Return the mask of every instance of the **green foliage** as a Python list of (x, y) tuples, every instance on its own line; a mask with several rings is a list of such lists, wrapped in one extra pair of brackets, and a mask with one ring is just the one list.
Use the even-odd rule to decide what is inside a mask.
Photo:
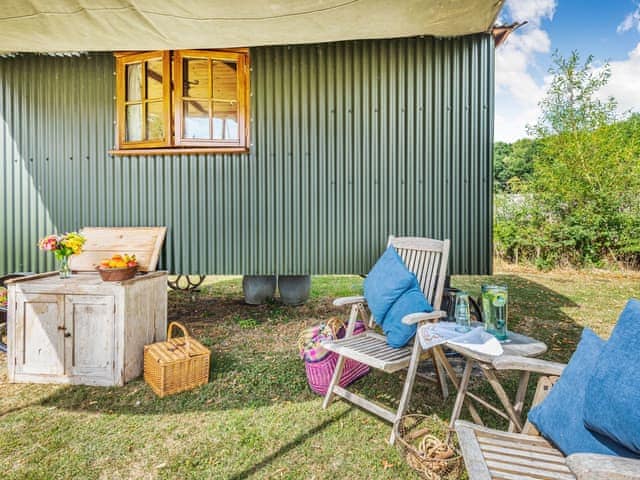
[(522, 139), (511, 144), (500, 142), (496, 142), (494, 149), (494, 188), (496, 192), (503, 192), (510, 191), (517, 192), (521, 184), (529, 181), (533, 172), (533, 160), (537, 145), (536, 141), (529, 139)]
[(555, 65), (550, 71), (554, 77), (546, 97), (541, 103), (542, 115), (537, 125), (531, 129), (538, 137), (531, 145), (533, 171), (516, 188), (504, 188), (506, 192), (521, 192), (520, 196), (506, 195), (496, 198), (495, 233), (496, 253), (504, 258), (515, 261), (528, 260), (543, 268), (564, 264), (579, 266), (599, 266), (614, 264), (637, 268), (640, 264), (640, 115), (633, 115), (622, 121), (614, 122), (615, 100), (603, 101), (596, 98), (596, 94), (609, 78), (608, 64), (598, 70), (593, 69), (591, 56), (583, 65), (575, 52), (566, 60), (555, 54)]
[(615, 119), (615, 110), (618, 103), (611, 97), (604, 101), (598, 98), (596, 94), (609, 80), (611, 73), (609, 63), (598, 69), (593, 67), (593, 56), (588, 56), (585, 62), (581, 66), (579, 53), (574, 50), (566, 60), (556, 51), (553, 55), (553, 64), (549, 70), (549, 74), (554, 76), (544, 99), (540, 102), (541, 114), (537, 124), (529, 128), (530, 132), (538, 138), (545, 138), (553, 135), (594, 129), (612, 123)]

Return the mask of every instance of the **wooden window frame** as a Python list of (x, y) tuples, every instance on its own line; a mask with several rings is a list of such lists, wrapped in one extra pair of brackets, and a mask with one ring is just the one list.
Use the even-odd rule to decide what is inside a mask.
[[(226, 51), (200, 50), (179, 50), (174, 52), (174, 60), (173, 58), (175, 84), (174, 89), (174, 107), (175, 131), (174, 142), (176, 146), (193, 147), (197, 146), (212, 147), (224, 147), (239, 148), (246, 147), (247, 132), (248, 102), (248, 66), (246, 62), (246, 54)], [(183, 62), (184, 58), (205, 58), (209, 60), (234, 61), (237, 65), (238, 78), (237, 82), (238, 122), (238, 140), (194, 139), (183, 138), (184, 129), (183, 118), (183, 110), (184, 100), (190, 98), (183, 96)], [(213, 96), (207, 99), (208, 103), (213, 101)], [(208, 79), (211, 85), (211, 72)]]
[[(108, 153), (115, 155), (142, 155), (186, 153), (233, 152), (247, 152), (249, 147), (250, 98), (249, 49), (237, 49), (219, 50), (188, 50), (137, 52), (119, 52), (115, 54), (116, 62), (116, 148)], [(239, 140), (183, 139), (183, 98), (182, 94), (183, 82), (183, 61), (184, 57), (197, 57), (227, 61), (231, 60), (237, 63), (238, 80), (237, 87), (238, 115), (238, 126)], [(136, 63), (159, 58), (163, 61), (163, 115), (165, 122), (165, 139), (126, 142), (126, 66), (132, 63)], [(146, 121), (145, 110), (143, 106), (143, 136), (145, 135)]]
[[(170, 51), (153, 51), (148, 52), (116, 56), (116, 91), (117, 123), (116, 148), (121, 149), (133, 149), (167, 147), (171, 145), (172, 128), (171, 115), (171, 82)], [(151, 140), (126, 141), (126, 107), (128, 103), (126, 97), (126, 66), (135, 63), (142, 63), (161, 58), (163, 75), (162, 90), (163, 119), (165, 124), (164, 133), (164, 138)], [(143, 67), (142, 72), (142, 93), (141, 97), (142, 111), (141, 121), (142, 137), (146, 136), (146, 96), (146, 73)]]

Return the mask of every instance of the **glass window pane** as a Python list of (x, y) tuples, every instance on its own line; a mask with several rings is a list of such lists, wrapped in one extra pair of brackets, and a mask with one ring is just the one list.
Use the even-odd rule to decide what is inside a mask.
[(209, 122), (209, 115), (208, 102), (190, 101), (183, 102), (184, 122), (184, 131), (183, 138), (188, 139), (210, 139)]
[(214, 102), (213, 107), (213, 137), (217, 140), (239, 140), (237, 102)]
[(213, 87), (213, 98), (216, 100), (237, 100), (237, 63), (220, 61), (214, 60), (212, 69)]
[(210, 98), (209, 77), (209, 59), (185, 58), (183, 61), (183, 96), (194, 98)]
[(139, 63), (132, 64), (126, 65), (126, 100), (130, 101), (141, 100), (141, 64)]
[(163, 104), (160, 100), (159, 102), (151, 102), (147, 103), (146, 122), (146, 132), (147, 140), (158, 140), (164, 138), (164, 130)]
[(126, 141), (142, 141), (142, 104), (134, 104), (126, 106)]
[(163, 82), (163, 65), (162, 60), (154, 60), (146, 62), (146, 95), (147, 99), (161, 99), (163, 95), (162, 80)]

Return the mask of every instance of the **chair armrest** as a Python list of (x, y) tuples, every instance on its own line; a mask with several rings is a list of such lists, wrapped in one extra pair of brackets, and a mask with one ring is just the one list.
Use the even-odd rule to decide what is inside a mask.
[(467, 471), (470, 480), (491, 480), (492, 477), (477, 439), (476, 432), (477, 426), (465, 421), (456, 420), (455, 425), (455, 429), (458, 439), (459, 444)]
[(634, 459), (598, 454), (577, 453), (567, 457), (567, 465), (576, 476), (578, 480), (640, 480), (640, 459)]
[(566, 364), (526, 357), (510, 355), (503, 355), (496, 358), (491, 363), (496, 370), (519, 370), (532, 372), (547, 375), (560, 376), (566, 366)]
[(349, 297), (344, 297), (338, 298), (333, 301), (333, 305), (336, 306), (346, 306), (360, 303), (365, 304), (366, 304), (366, 300), (364, 296), (353, 296)]
[(427, 313), (425, 312), (421, 312), (407, 315), (402, 318), (402, 324), (410, 325), (425, 321), (435, 320), (446, 317), (447, 313), (441, 310), (438, 310)]

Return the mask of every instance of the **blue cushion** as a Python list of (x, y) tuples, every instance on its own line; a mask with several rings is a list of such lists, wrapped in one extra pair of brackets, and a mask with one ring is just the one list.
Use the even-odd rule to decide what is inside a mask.
[(382, 327), (387, 338), (387, 342), (389, 346), (397, 348), (403, 347), (412, 339), (416, 332), (417, 324), (409, 325), (402, 323), (402, 318), (408, 314), (422, 312), (430, 312), (434, 309), (426, 300), (423, 293), (419, 287), (417, 280), (414, 275), (415, 283), (396, 300), (387, 313), (384, 319)]
[(640, 454), (640, 379), (638, 368), (640, 357), (640, 301), (631, 298), (621, 314), (609, 340), (604, 347), (591, 377), (587, 385), (584, 416), (584, 420), (587, 427), (614, 440), (636, 453)]
[(414, 274), (408, 270), (401, 258), (393, 247), (389, 246), (373, 267), (364, 282), (364, 294), (369, 308), (373, 314), (375, 319), (378, 324), (382, 325), (385, 316), (393, 304), (405, 291), (411, 287), (416, 279)]
[(589, 430), (584, 425), (583, 416), (587, 384), (598, 361), (599, 355), (606, 343), (592, 331), (585, 328), (577, 348), (560, 378), (544, 401), (529, 412), (528, 418), (544, 437), (551, 442), (566, 455), (580, 452), (627, 456), (635, 456), (631, 452), (607, 438)]

